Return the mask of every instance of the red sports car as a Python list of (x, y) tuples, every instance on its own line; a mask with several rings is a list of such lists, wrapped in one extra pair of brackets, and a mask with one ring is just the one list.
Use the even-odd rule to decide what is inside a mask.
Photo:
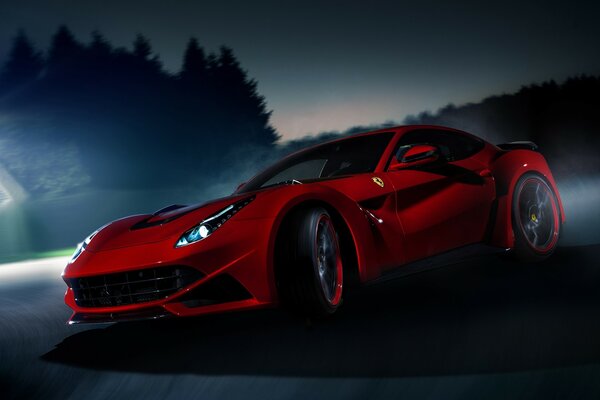
[(352, 136), (311, 147), (288, 156), (245, 183), (231, 196), (199, 205), (187, 206), (173, 205), (148, 215), (137, 215), (114, 221), (93, 233), (80, 244), (62, 276), (68, 286), (65, 303), (74, 310), (70, 323), (120, 321), (134, 319), (188, 316), (281, 305), (308, 316), (325, 316), (336, 312), (349, 286), (379, 281), (444, 264), (484, 251), (512, 251), (517, 258), (533, 261), (544, 259), (556, 249), (564, 213), (557, 187), (545, 159), (532, 142), (516, 142), (496, 146), (465, 132), (437, 126), (402, 126)]

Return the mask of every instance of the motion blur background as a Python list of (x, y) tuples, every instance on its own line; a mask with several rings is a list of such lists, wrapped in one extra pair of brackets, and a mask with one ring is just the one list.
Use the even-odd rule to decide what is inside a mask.
[(550, 161), (568, 211), (563, 244), (597, 243), (600, 239), (599, 123), (600, 119), (600, 26), (596, 22), (599, 6), (593, 2), (545, 2), (486, 4), (479, 2), (360, 2), (356, 1), (300, 2), (153, 2), (33, 1), (0, 5), (0, 262), (35, 257), (71, 247), (105, 222), (130, 214), (151, 212), (166, 205), (196, 203), (226, 195), (267, 164), (299, 148), (341, 135), (398, 124), (439, 124), (466, 130), (495, 143), (516, 140), (534, 140)]

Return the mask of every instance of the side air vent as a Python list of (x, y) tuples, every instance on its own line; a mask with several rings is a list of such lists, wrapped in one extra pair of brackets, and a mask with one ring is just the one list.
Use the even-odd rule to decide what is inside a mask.
[(229, 275), (225, 274), (221, 274), (196, 288), (181, 297), (178, 300), (188, 307), (192, 308), (249, 299), (253, 296), (236, 280)]
[(87, 277), (66, 279), (67, 283), (73, 290), (76, 304), (81, 307), (111, 307), (148, 302), (163, 299), (175, 293), (199, 279), (203, 277), (202, 273), (191, 267), (179, 266), (166, 266), (162, 267), (111, 274)]

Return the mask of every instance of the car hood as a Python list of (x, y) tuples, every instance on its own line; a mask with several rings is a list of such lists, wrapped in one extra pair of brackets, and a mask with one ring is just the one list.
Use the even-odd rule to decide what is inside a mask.
[[(165, 240), (173, 240), (173, 246), (183, 233), (205, 219), (231, 204), (246, 198), (256, 199), (249, 206), (244, 208), (232, 218), (236, 220), (258, 218), (272, 217), (277, 213), (273, 207), (257, 207), (257, 203), (269, 203), (281, 193), (286, 193), (291, 196), (301, 193), (306, 193), (309, 186), (330, 186), (334, 180), (344, 181), (352, 177), (335, 177), (337, 178), (312, 182), (307, 182), (302, 185), (282, 185), (265, 188), (250, 192), (242, 193), (235, 193), (230, 196), (210, 201), (206, 203), (187, 206), (172, 206), (166, 207), (153, 214), (134, 215), (113, 222), (100, 229), (85, 249), (91, 252), (97, 252), (158, 242)], [(353, 186), (345, 184), (350, 188)]]
[(215, 200), (206, 203), (188, 206), (180, 206), (175, 209), (168, 207), (153, 214), (134, 215), (113, 222), (100, 229), (86, 248), (87, 251), (96, 252), (109, 250), (157, 242), (172, 238), (174, 243), (184, 232), (216, 212), (239, 200), (252, 196), (245, 194), (243, 195), (235, 195)]

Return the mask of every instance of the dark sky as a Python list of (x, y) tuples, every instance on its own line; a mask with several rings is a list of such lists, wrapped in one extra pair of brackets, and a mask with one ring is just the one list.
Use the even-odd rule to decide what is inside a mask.
[(273, 122), (285, 139), (331, 129), (343, 129), (353, 125), (375, 123), (391, 119), (399, 121), (408, 114), (436, 109), (450, 102), (457, 104), (479, 100), (488, 95), (518, 90), (519, 85), (551, 79), (561, 80), (571, 75), (600, 73), (600, 6), (594, 2), (569, 2), (413, 1), (346, 0), (342, 1), (248, 1), (221, 0), (212, 2), (198, 1), (88, 1), (1, 0), (0, 5), (0, 60), (4, 59), (12, 38), (19, 27), (25, 29), (39, 47), (46, 48), (50, 36), (61, 22), (67, 24), (81, 40), (88, 40), (91, 30), (98, 29), (115, 45), (128, 46), (138, 31), (148, 36), (167, 69), (177, 71), (188, 36), (196, 36), (208, 50), (216, 50), (221, 43), (232, 47), (251, 76), (259, 80), (259, 90), (267, 97), (269, 108), (273, 110)]

